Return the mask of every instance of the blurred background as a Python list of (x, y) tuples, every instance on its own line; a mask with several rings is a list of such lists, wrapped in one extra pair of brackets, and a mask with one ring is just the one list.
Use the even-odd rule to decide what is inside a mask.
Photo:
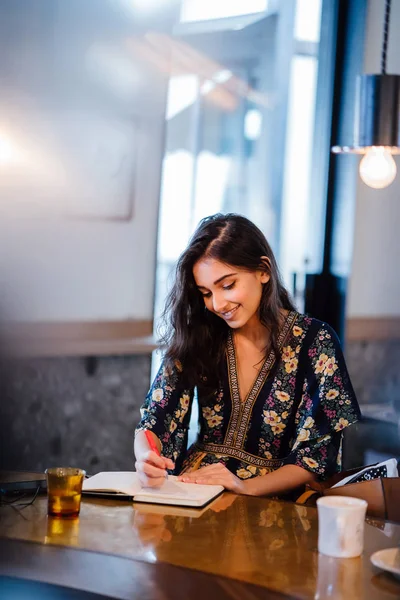
[[(356, 466), (392, 456), (400, 457), (400, 288), (399, 257), (400, 177), (381, 190), (367, 186), (358, 174), (360, 156), (332, 155), (330, 146), (347, 144), (354, 130), (357, 74), (380, 72), (385, 0), (58, 0), (0, 0), (0, 302), (2, 362), (0, 376), (0, 468), (38, 470), (58, 464), (74, 464), (92, 472), (133, 469), (133, 433), (147, 389), (160, 361), (155, 331), (177, 259), (201, 218), (217, 212), (238, 212), (252, 219), (267, 235), (298, 309), (328, 321), (339, 333), (365, 420), (351, 429), (345, 452), (345, 467)], [(393, 0), (386, 72), (400, 72), (400, 54), (393, 34), (400, 26), (400, 0)], [(196, 408), (192, 420), (192, 439), (196, 432)]]

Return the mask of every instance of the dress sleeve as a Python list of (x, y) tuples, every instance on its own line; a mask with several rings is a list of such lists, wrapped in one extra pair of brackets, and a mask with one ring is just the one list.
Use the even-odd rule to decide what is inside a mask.
[(175, 472), (178, 473), (186, 454), (189, 422), (194, 393), (194, 389), (185, 388), (182, 383), (182, 367), (177, 361), (173, 368), (168, 367), (163, 363), (158, 372), (140, 410), (141, 419), (136, 428), (135, 434), (141, 430), (151, 430), (159, 439), (162, 445), (162, 455), (175, 461)]
[(348, 373), (339, 341), (334, 331), (326, 324), (322, 324), (310, 343), (304, 347), (304, 380), (301, 399), (295, 415), (292, 448), (284, 463), (297, 465), (318, 475), (318, 479), (326, 479), (341, 469), (341, 454), (343, 430), (360, 419), (360, 411)]

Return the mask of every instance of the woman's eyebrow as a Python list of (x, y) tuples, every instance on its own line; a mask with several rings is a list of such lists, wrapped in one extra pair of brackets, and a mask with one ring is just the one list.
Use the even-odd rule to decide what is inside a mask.
[[(224, 275), (216, 280), (217, 281), (214, 281), (213, 285), (216, 285), (225, 279), (229, 277), (233, 276), (237, 274), (238, 273), (234, 272), (232, 273), (231, 273)], [(199, 289), (209, 289), (204, 286), (199, 285), (198, 288)]]

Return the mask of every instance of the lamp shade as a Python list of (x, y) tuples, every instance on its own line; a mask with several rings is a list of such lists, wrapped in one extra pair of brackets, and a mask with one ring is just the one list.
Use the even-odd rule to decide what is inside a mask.
[(363, 154), (373, 146), (387, 147), (392, 154), (400, 154), (400, 75), (376, 74), (359, 75), (358, 84), (357, 104), (354, 137), (354, 142), (352, 146), (336, 146), (331, 150), (336, 153), (350, 153)]

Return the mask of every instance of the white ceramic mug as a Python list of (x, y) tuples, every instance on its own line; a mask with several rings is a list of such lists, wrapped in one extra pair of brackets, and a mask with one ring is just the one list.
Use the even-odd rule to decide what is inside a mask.
[(318, 548), (319, 552), (329, 556), (347, 558), (360, 556), (362, 554), (364, 545), (364, 527), (366, 512), (368, 504), (365, 500), (343, 496), (325, 496), (317, 500), (319, 532), (318, 533)]

